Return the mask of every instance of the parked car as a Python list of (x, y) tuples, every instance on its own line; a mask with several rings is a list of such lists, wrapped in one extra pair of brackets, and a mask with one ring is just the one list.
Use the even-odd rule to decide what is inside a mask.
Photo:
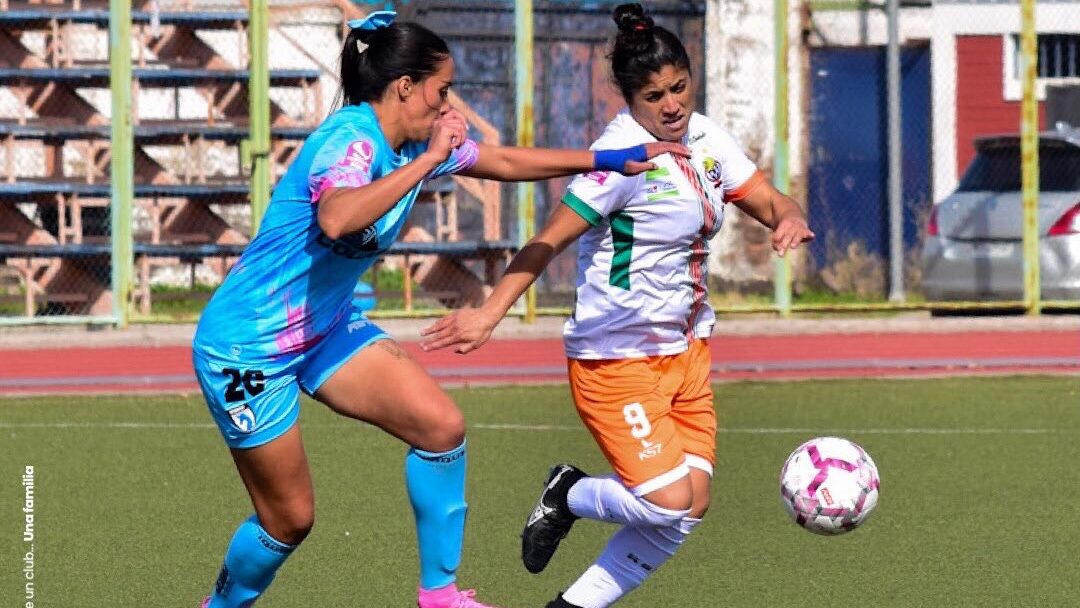
[[(1021, 168), (1020, 138), (1017, 134), (978, 138), (975, 143), (977, 154), (965, 172), (956, 190), (934, 207), (929, 218), (922, 256), (922, 285), (927, 300), (1019, 300), (1023, 298), (1023, 272)], [(1038, 211), (1039, 249), (1042, 299), (1080, 301), (1080, 129), (1060, 124), (1055, 131), (1039, 135), (1040, 189)]]

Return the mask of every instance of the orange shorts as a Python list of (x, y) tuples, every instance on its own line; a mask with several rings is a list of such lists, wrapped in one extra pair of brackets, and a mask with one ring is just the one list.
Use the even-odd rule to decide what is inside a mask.
[(707, 340), (694, 340), (687, 351), (677, 355), (615, 360), (568, 360), (571, 390), (577, 411), (616, 473), (627, 487), (640, 496), (666, 485), (685, 474), (688, 464), (711, 472), (714, 465), (717, 423), (710, 380), (711, 358)]

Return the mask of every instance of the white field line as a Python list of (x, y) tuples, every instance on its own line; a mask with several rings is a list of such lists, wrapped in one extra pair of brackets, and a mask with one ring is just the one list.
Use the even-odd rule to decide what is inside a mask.
[[(1036, 435), (1068, 432), (1068, 429), (1032, 428), (860, 428), (837, 429), (802, 427), (742, 427), (718, 429), (718, 434), (740, 434), (753, 435), (786, 434), (847, 435), (864, 434), (897, 435)], [(129, 422), (83, 422), (25, 423), (0, 421), (0, 429), (136, 429), (213, 429), (216, 425), (209, 423)], [(469, 425), (470, 429), (539, 432), (567, 432), (584, 430), (580, 425), (482, 424)], [(302, 428), (349, 428), (343, 424), (307, 424)], [(357, 428), (371, 428), (360, 424)]]

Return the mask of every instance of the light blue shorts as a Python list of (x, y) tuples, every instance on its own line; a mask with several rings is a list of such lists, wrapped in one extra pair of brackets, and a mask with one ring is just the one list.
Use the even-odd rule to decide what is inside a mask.
[(362, 317), (337, 324), (323, 340), (306, 352), (276, 361), (264, 359), (258, 362), (245, 361), (242, 357), (234, 360), (211, 356), (199, 351), (193, 353), (194, 370), (209, 409), (228, 446), (232, 448), (252, 448), (269, 442), (285, 433), (294, 425), (299, 416), (300, 392), (311, 395), (357, 352), (378, 340), (388, 337), (381, 328)]

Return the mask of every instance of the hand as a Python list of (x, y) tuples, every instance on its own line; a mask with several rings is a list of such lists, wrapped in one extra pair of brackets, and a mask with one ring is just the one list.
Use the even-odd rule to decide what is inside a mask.
[[(651, 159), (661, 155), (669, 153), (682, 156), (687, 158), (691, 158), (691, 151), (685, 146), (678, 143), (665, 141), (645, 144), (646, 158)], [(628, 160), (624, 165), (624, 169), (622, 173), (629, 176), (636, 175), (656, 168), (656, 164), (648, 161), (642, 161)]]
[(464, 308), (453, 312), (443, 317), (430, 326), (421, 331), (421, 336), (426, 337), (421, 343), (421, 348), (425, 351), (431, 351), (456, 345), (455, 352), (465, 354), (482, 346), (489, 338), (494, 328), (502, 317), (491, 319), (482, 309)]
[(779, 221), (772, 234), (772, 248), (782, 257), (789, 250), (795, 250), (799, 244), (815, 239), (815, 235), (809, 228), (805, 219), (799, 214), (791, 214), (784, 217)]
[(450, 110), (439, 116), (434, 122), (432, 133), (429, 139), (428, 151), (441, 163), (448, 159), (453, 149), (457, 148), (465, 142), (467, 136), (468, 126), (463, 116), (456, 110)]

